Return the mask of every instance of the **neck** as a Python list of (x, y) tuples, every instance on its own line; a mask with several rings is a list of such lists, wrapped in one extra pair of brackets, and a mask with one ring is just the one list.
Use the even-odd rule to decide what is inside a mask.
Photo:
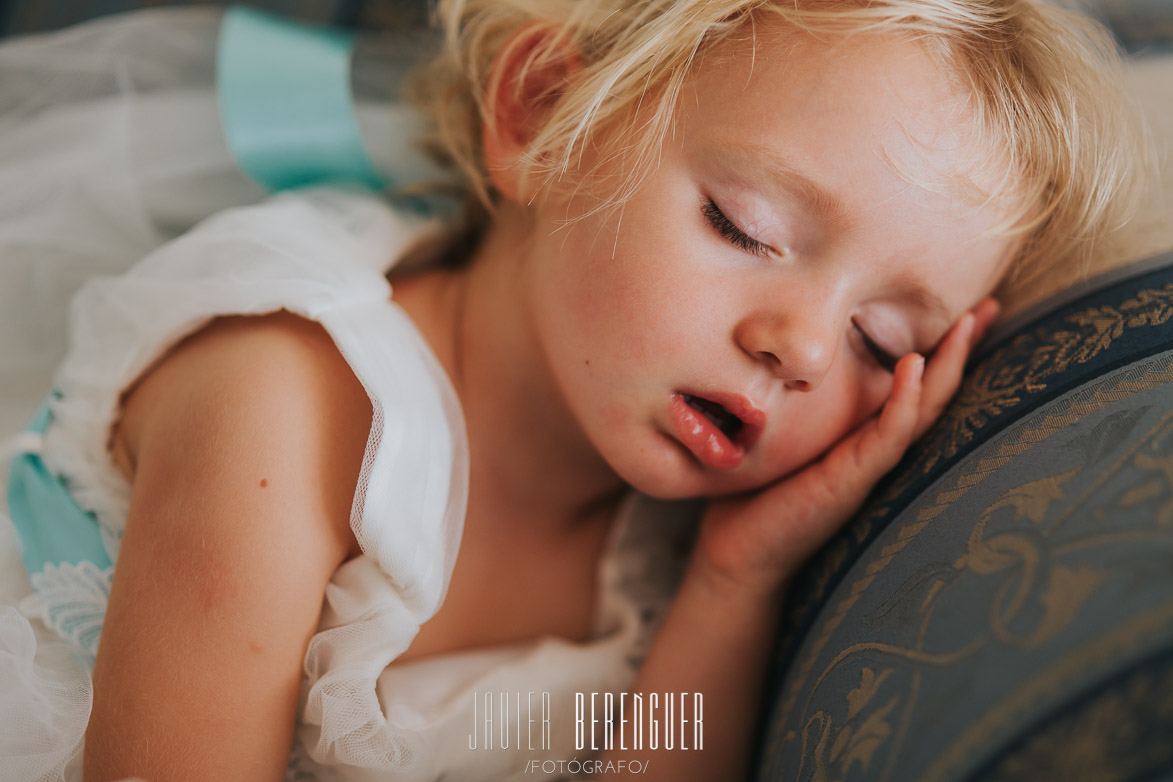
[(525, 219), (517, 212), (501, 213), (465, 268), (458, 271), (435, 271), (395, 281), (395, 298), (414, 320), (452, 380), (463, 407), (470, 445), (472, 495), (480, 507), (496, 508), (516, 519), (531, 519), (540, 524), (576, 524), (610, 510), (626, 487), (585, 438), (564, 402), (535, 335), (527, 305), (524, 274), (527, 248)]

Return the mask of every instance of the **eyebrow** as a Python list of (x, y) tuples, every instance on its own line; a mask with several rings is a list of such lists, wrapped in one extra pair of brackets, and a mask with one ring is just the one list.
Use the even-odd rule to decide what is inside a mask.
[(829, 223), (842, 231), (849, 231), (854, 225), (850, 211), (843, 201), (767, 147), (753, 143), (729, 139), (715, 143), (711, 146), (723, 158), (736, 166), (739, 175), (752, 180), (756, 183), (768, 186), (771, 190), (796, 196), (803, 206), (822, 217)]

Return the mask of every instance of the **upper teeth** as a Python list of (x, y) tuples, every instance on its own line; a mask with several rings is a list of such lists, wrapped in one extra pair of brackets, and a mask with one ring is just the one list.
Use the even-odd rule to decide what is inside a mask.
[(738, 417), (716, 402), (687, 394), (682, 394), (684, 401), (690, 406), (702, 414), (722, 431), (730, 439), (734, 438), (742, 429), (743, 423)]

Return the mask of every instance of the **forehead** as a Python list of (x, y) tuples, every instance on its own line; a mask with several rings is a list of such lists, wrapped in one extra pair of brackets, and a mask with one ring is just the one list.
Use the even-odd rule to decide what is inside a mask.
[[(975, 117), (972, 98), (963, 83), (921, 44), (900, 33), (811, 34), (784, 29), (776, 22), (712, 46), (696, 67), (679, 104), (677, 137), (687, 161), (704, 178), (723, 178), (733, 186), (801, 204), (832, 238), (854, 241), (857, 251), (866, 253), (876, 269), (888, 269), (893, 280), (936, 275), (937, 269), (964, 264), (973, 268), (964, 283), (955, 274), (929, 281), (934, 289), (962, 283), (979, 297), (994, 287), (1008, 260), (1010, 242), (997, 235), (997, 227), (1008, 221), (1017, 205), (1013, 197), (981, 204), (974, 192), (1004, 192), (1007, 169), (998, 150), (980, 149), (972, 140)], [(957, 313), (970, 303), (963, 295), (935, 290)]]
[[(764, 134), (800, 127), (829, 141), (854, 140), (858, 158), (878, 156), (910, 183), (937, 190), (959, 179), (984, 179), (989, 185), (1002, 179), (998, 172), (1001, 149), (980, 149), (975, 145), (977, 115), (975, 98), (960, 71), (903, 31), (859, 31), (839, 33), (806, 33), (775, 20), (754, 25), (707, 49), (693, 72), (687, 101), (709, 106), (693, 116), (762, 144)], [(738, 129), (734, 124), (754, 120)]]

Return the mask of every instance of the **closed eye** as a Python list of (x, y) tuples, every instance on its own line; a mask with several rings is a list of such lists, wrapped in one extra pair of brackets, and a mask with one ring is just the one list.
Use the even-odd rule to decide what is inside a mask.
[(893, 373), (900, 358), (893, 355), (874, 342), (864, 329), (862, 329), (856, 321), (852, 319), (852, 324), (860, 336), (865, 348), (870, 356), (881, 368), (890, 373)]
[(705, 198), (702, 207), (702, 213), (706, 219), (718, 233), (736, 247), (750, 253), (764, 257), (770, 256), (771, 247), (749, 236), (734, 224), (721, 210), (711, 198)]

